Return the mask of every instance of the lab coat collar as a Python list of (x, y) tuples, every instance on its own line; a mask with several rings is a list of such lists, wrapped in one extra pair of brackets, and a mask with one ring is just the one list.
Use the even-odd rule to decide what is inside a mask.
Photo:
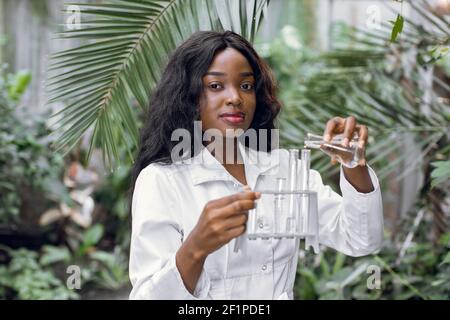
[[(202, 150), (194, 157), (192, 159), (190, 171), (192, 180), (195, 186), (204, 183), (212, 181), (231, 181), (238, 182), (210, 152), (206, 147), (202, 146)], [(238, 138), (238, 147), (243, 157), (243, 161), (245, 169), (246, 179), (249, 186), (254, 189), (259, 175), (279, 166), (279, 157), (263, 151), (258, 151), (246, 147)]]

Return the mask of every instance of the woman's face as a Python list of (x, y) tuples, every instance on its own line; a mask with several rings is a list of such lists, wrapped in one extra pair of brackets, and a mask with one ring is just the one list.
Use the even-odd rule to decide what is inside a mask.
[(203, 91), (200, 100), (200, 118), (202, 122), (203, 131), (213, 128), (220, 130), (224, 137), (238, 129), (247, 130), (252, 122), (256, 107), (255, 80), (252, 68), (246, 58), (238, 51), (232, 48), (228, 48), (216, 54), (212, 63), (202, 80), (203, 84)]

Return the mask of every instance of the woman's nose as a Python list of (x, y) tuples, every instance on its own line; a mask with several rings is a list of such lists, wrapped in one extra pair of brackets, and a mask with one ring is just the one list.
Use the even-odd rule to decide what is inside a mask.
[(228, 94), (226, 104), (228, 105), (239, 106), (242, 104), (242, 100), (240, 96), (239, 91), (233, 88), (230, 88)]

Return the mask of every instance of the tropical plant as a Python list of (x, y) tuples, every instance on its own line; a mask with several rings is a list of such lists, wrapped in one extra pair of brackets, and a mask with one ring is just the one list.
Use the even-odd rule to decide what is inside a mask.
[[(339, 28), (347, 34), (341, 34), (335, 50), (321, 54), (294, 48), (283, 35), (269, 47), (264, 46), (265, 56), (281, 80), (282, 98), (285, 108), (280, 120), (282, 142), (286, 147), (297, 146), (307, 132), (322, 132), (324, 122), (333, 116), (353, 114), (363, 123), (369, 126), (371, 138), (368, 149), (369, 164), (375, 168), (383, 186), (389, 181), (400, 180), (415, 170), (421, 170), (425, 175), (416, 203), (399, 224), (397, 231), (390, 234), (390, 240), (376, 256), (357, 260), (348, 258), (343, 263), (339, 258), (339, 254), (328, 252), (316, 258), (314, 262), (299, 265), (296, 289), (296, 297), (304, 299), (324, 298), (365, 299), (448, 299), (448, 251), (450, 247), (448, 236), (448, 213), (446, 202), (449, 196), (448, 163), (450, 152), (448, 145), (450, 128), (449, 89), (449, 60), (447, 47), (450, 33), (449, 23), (435, 12), (426, 2), (408, 1), (415, 12), (434, 27), (424, 26), (405, 17), (402, 33), (395, 44), (391, 44), (391, 25), (384, 24), (380, 32), (356, 30), (347, 26)], [(367, 289), (365, 272), (357, 272), (364, 262), (382, 267), (382, 291), (372, 291)], [(328, 181), (337, 175), (339, 168), (331, 166), (328, 157), (318, 153), (313, 155), (313, 167), (318, 169)], [(302, 43), (302, 38), (295, 41)]]
[(102, 224), (96, 224), (69, 240), (69, 246), (44, 246), (42, 252), (40, 263), (46, 266), (50, 265), (56, 270), (61, 268), (65, 269), (70, 265), (75, 265), (80, 267), (81, 274), (80, 276), (82, 293), (86, 292), (94, 288), (103, 288), (113, 290), (119, 289), (127, 284), (129, 280), (128, 275), (128, 264), (125, 250), (118, 245), (111, 246), (103, 244), (105, 229)]
[(65, 201), (68, 197), (66, 188), (62, 184), (59, 179), (63, 166), (63, 160), (60, 155), (49, 152), (51, 142), (48, 138), (49, 131), (46, 127), (46, 116), (33, 114), (24, 108), (18, 109), (18, 104), (31, 79), (31, 75), (27, 72), (20, 72), (13, 75), (0, 73), (0, 116), (2, 120), (0, 126), (0, 223), (17, 223), (21, 220), (30, 226), (37, 225), (37, 219), (40, 213), (34, 210), (44, 210), (49, 202)]
[(450, 161), (439, 161), (431, 163), (435, 168), (431, 173), (431, 177), (433, 178), (432, 185), (432, 187), (435, 187), (441, 184), (444, 184), (449, 181), (450, 177)]
[[(384, 245), (382, 250), (375, 255), (361, 258), (351, 258), (324, 248), (320, 254), (314, 257), (308, 254), (300, 261), (295, 286), (295, 297), (302, 300), (319, 299), (361, 299), (365, 300), (386, 299), (450, 299), (450, 262), (448, 250), (450, 233), (442, 235), (438, 248), (430, 242), (413, 243), (399, 260), (398, 251), (394, 242), (388, 242)], [(376, 273), (377, 279), (370, 279)]]
[[(100, 224), (96, 224), (76, 236), (72, 236), (72, 239), (66, 239), (69, 244), (56, 246), (47, 244), (38, 250), (31, 250), (24, 248), (14, 249), (1, 244), (0, 249), (0, 299), (56, 299), (60, 300), (77, 299), (90, 292), (97, 289), (118, 290), (128, 285), (128, 264), (125, 251), (119, 245), (104, 251), (105, 247), (102, 243), (104, 235), (104, 227)], [(80, 286), (70, 290), (65, 284), (69, 280), (70, 266), (79, 267), (79, 282)]]
[(10, 261), (5, 264), (3, 260), (0, 269), (0, 299), (16, 299), (35, 300), (39, 299), (48, 300), (59, 300), (76, 299), (80, 296), (74, 291), (70, 290), (66, 287), (64, 282), (59, 279), (50, 268), (46, 267), (44, 263), (40, 263), (37, 252), (28, 250), (23, 248), (15, 250), (2, 246), (0, 249), (8, 254)]
[[(283, 85), (286, 90), (282, 95), (285, 108), (280, 121), (282, 144), (295, 147), (307, 132), (322, 132), (324, 123), (333, 116), (354, 114), (358, 120), (370, 128), (370, 138), (367, 153), (369, 164), (375, 168), (383, 185), (393, 175), (398, 181), (415, 170), (421, 170), (425, 176), (421, 191), (424, 201), (419, 201), (435, 218), (437, 231), (435, 241), (448, 227), (448, 217), (443, 209), (448, 181), (440, 180), (441, 184), (430, 191), (432, 163), (449, 159), (450, 152), (448, 145), (450, 128), (450, 109), (448, 101), (450, 94), (448, 66), (450, 61), (444, 50), (450, 38), (450, 25), (442, 22), (443, 18), (433, 13), (428, 6), (410, 2), (417, 14), (436, 23), (440, 22), (438, 31), (418, 24), (406, 17), (403, 32), (397, 43), (391, 45), (390, 38), (391, 25), (385, 24), (380, 32), (345, 29), (352, 31), (340, 38), (339, 46), (335, 50), (314, 56), (307, 52), (302, 52), (288, 46), (268, 51), (266, 57), (283, 80)], [(334, 177), (339, 168), (331, 165), (328, 158), (317, 152), (313, 157), (313, 165), (326, 177)], [(290, 66), (289, 70), (297, 70), (290, 73), (272, 61), (297, 61), (297, 65)], [(433, 174), (442, 175), (446, 167), (440, 164), (440, 169)]]
[(93, 127), (89, 157), (94, 147), (100, 147), (104, 152), (104, 159), (109, 165), (119, 158), (118, 144), (125, 145), (131, 160), (138, 141), (138, 122), (136, 118), (138, 110), (146, 110), (150, 94), (156, 83), (171, 51), (191, 34), (199, 30), (219, 30), (230, 29), (253, 41), (261, 22), (269, 0), (251, 0), (247, 1), (229, 0), (118, 0), (94, 4), (79, 4), (81, 16), (88, 19), (82, 21), (80, 29), (68, 30), (60, 34), (62, 38), (77, 38), (86, 40), (87, 44), (54, 54), (50, 70), (53, 74), (48, 83), (50, 94), (50, 103), (60, 101), (66, 104), (64, 109), (54, 115), (57, 119), (58, 149), (68, 152), (88, 129)]

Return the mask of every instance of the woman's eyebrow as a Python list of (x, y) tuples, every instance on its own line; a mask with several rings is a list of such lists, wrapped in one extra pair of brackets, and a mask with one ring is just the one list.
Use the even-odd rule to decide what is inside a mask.
[[(222, 72), (212, 71), (204, 73), (206, 77), (208, 75), (217, 76), (226, 76), (227, 74)], [(245, 77), (254, 76), (253, 72), (244, 72), (240, 73), (240, 76)]]

